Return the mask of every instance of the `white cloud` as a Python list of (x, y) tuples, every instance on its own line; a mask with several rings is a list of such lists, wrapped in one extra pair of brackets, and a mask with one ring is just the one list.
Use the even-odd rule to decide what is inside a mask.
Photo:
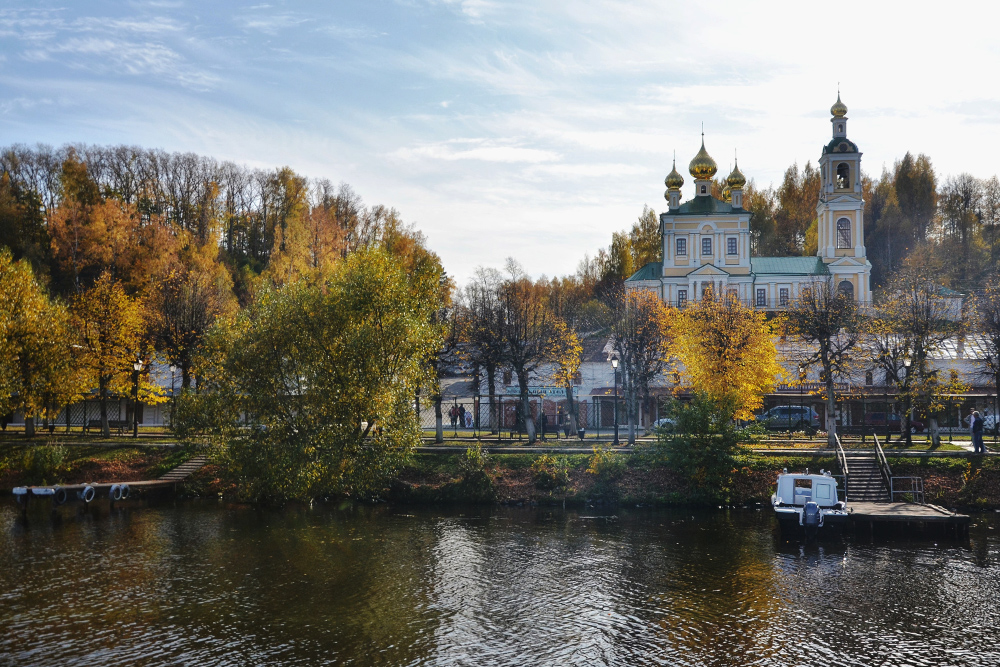
[[(390, 155), (403, 161), (420, 161), (428, 159), (452, 162), (463, 160), (506, 163), (536, 163), (557, 161), (560, 156), (552, 151), (509, 145), (501, 145), (485, 140), (456, 140), (446, 142), (403, 148), (393, 151)], [(471, 148), (462, 147), (471, 144)]]

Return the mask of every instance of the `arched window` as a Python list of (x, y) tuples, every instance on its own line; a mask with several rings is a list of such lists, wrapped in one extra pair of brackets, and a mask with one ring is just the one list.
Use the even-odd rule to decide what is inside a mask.
[(837, 248), (841, 249), (852, 248), (851, 229), (851, 221), (847, 218), (840, 218), (837, 222)]
[(841, 163), (837, 165), (836, 176), (836, 189), (848, 189), (851, 187), (850, 180), (850, 166), (846, 163)]
[(701, 187), (700, 185), (700, 190), (701, 194), (706, 194), (707, 192), (707, 186), (703, 185)]
[(854, 297), (854, 286), (850, 281), (844, 280), (839, 283), (838, 288), (838, 293), (846, 297), (853, 299)]

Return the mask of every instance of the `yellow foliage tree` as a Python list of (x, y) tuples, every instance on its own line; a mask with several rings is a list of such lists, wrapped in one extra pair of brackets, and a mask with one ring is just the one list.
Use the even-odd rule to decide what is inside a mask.
[(784, 377), (785, 371), (779, 363), (773, 335), (778, 322), (767, 320), (765, 314), (745, 306), (735, 299), (710, 297), (693, 304), (681, 312), (674, 326), (674, 353), (683, 365), (686, 378), (691, 388), (708, 396), (720, 406), (732, 411), (732, 417), (738, 419), (752, 419), (755, 413), (763, 404), (763, 395), (772, 391), (777, 380)]
[(582, 359), (582, 346), (578, 336), (562, 319), (556, 318), (553, 322), (554, 332), (549, 353), (555, 364), (555, 370), (553, 374), (553, 381), (565, 388), (567, 405), (567, 415), (571, 432), (578, 430), (576, 408), (573, 395), (573, 384), (580, 367)]
[(25, 418), (26, 435), (34, 435), (35, 416), (42, 413), (50, 420), (57, 404), (66, 404), (79, 395), (80, 387), (73, 365), (69, 340), (68, 314), (61, 304), (51, 302), (35, 278), (27, 261), (14, 262), (9, 251), (4, 249), (0, 251), (0, 300), (4, 304), (0, 314), (0, 412), (20, 410)]
[[(112, 393), (127, 397), (133, 390), (133, 364), (140, 360), (147, 371), (151, 350), (146, 334), (146, 311), (142, 300), (127, 295), (121, 284), (113, 280), (108, 272), (104, 272), (92, 287), (79, 294), (73, 302), (73, 324), (80, 337), (82, 350), (79, 361), (92, 386), (96, 384), (99, 394), (102, 433), (106, 436), (111, 435), (108, 420), (108, 399)], [(148, 374), (140, 378), (138, 387), (139, 399), (144, 403), (157, 403), (164, 400), (161, 390), (149, 382)]]

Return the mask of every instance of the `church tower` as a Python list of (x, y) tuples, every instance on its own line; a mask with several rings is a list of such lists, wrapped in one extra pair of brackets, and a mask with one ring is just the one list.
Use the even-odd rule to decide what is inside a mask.
[(871, 302), (870, 279), (871, 264), (867, 261), (864, 243), (863, 211), (864, 207), (860, 167), (861, 153), (853, 142), (847, 138), (847, 108), (841, 100), (838, 92), (837, 102), (831, 107), (832, 140), (823, 147), (819, 162), (822, 181), (817, 209), (818, 229), (818, 254), (834, 278), (834, 287), (840, 292), (849, 294), (861, 303)]

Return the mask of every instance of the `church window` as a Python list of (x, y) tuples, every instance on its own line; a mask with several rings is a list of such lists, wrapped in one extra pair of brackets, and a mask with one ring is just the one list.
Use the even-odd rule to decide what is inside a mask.
[(841, 249), (852, 248), (851, 237), (851, 221), (847, 218), (840, 218), (837, 222), (837, 248)]
[(702, 238), (702, 255), (712, 255), (712, 238)]
[(676, 238), (676, 254), (679, 256), (687, 256), (687, 251), (686, 238)]
[(836, 188), (841, 189), (848, 189), (851, 187), (850, 182), (850, 166), (846, 163), (841, 163), (837, 165), (836, 178)]
[(677, 295), (677, 305), (680, 309), (686, 306), (687, 300), (687, 290), (678, 290)]
[(756, 291), (756, 305), (759, 307), (765, 307), (767, 304), (767, 294), (765, 288), (758, 288)]
[(854, 297), (854, 285), (850, 281), (844, 280), (839, 283), (838, 288), (838, 292), (845, 297), (853, 299)]
[(737, 255), (737, 240), (734, 236), (727, 239), (727, 255)]
[(838, 132), (843, 132), (844, 127), (842, 124), (838, 124)]
[(865, 384), (869, 386), (873, 385), (873, 375), (872, 371), (867, 371), (865, 377)]
[(704, 195), (705, 194), (707, 193), (707, 186), (703, 185), (701, 186), (700, 187), (700, 193)]
[(784, 307), (788, 305), (789, 295), (789, 288), (779, 288), (779, 306)]

